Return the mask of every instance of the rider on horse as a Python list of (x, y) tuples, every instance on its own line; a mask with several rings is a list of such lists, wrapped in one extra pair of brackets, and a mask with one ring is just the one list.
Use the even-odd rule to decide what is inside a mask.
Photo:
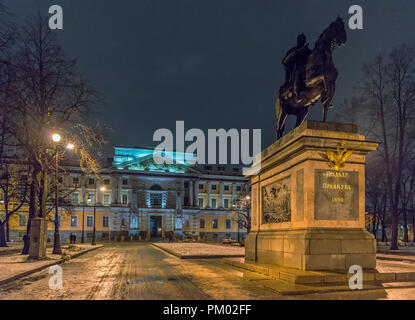
[(282, 62), (286, 73), (285, 82), (285, 88), (290, 90), (290, 86), (293, 90), (295, 95), (297, 96), (299, 92), (305, 88), (305, 83), (306, 65), (309, 57), (312, 51), (308, 48), (308, 43), (306, 43), (306, 36), (302, 33), (297, 36), (297, 46), (292, 48), (288, 50)]

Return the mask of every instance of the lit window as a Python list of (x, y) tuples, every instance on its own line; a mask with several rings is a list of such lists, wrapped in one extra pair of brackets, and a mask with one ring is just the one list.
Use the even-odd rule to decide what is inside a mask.
[(128, 196), (125, 192), (124, 194), (123, 192), (121, 201), (122, 205), (127, 205), (128, 203)]
[(224, 208), (229, 208), (230, 202), (230, 200), (228, 199), (224, 199)]
[(103, 216), (102, 219), (102, 226), (106, 228), (108, 228), (109, 224), (109, 217), (107, 216)]
[(93, 217), (92, 215), (88, 215), (86, 219), (86, 227), (91, 228), (92, 228), (94, 223), (93, 221)]
[(204, 199), (203, 198), (199, 198), (199, 206), (200, 208), (204, 208)]
[(87, 195), (87, 204), (90, 205), (94, 205), (95, 203), (95, 193), (90, 193), (90, 191)]
[(74, 192), (71, 197), (72, 203), (73, 204), (79, 204), (79, 199), (80, 197), (79, 192)]
[(217, 218), (213, 218), (212, 221), (212, 228), (214, 229), (218, 229), (218, 219)]
[(162, 205), (162, 194), (160, 193), (151, 193), (150, 196), (150, 203), (151, 207), (161, 207)]
[(211, 199), (211, 207), (215, 209), (217, 208), (217, 199)]
[(78, 215), (71, 215), (70, 218), (70, 226), (73, 227), (78, 227)]
[(206, 224), (206, 222), (204, 218), (201, 218), (200, 221), (200, 229), (204, 229)]
[(106, 205), (110, 205), (111, 201), (111, 195), (108, 193), (104, 193), (103, 196), (103, 204)]
[(26, 216), (24, 215), (19, 215), (19, 226), (26, 226)]

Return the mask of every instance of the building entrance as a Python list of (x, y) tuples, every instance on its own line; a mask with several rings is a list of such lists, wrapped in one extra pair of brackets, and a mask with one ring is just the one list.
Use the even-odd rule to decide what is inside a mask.
[(150, 219), (150, 237), (153, 238), (157, 238), (162, 237), (162, 217), (160, 216), (151, 216)]

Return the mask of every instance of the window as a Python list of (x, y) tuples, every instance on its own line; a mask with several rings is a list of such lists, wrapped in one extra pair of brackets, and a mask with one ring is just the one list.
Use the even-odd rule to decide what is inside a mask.
[(93, 178), (89, 178), (88, 181), (89, 186), (90, 185), (94, 185), (95, 183), (95, 179)]
[(204, 208), (205, 207), (204, 204), (204, 199), (202, 198), (197, 199), (199, 200), (199, 206), (200, 208)]
[(162, 194), (160, 193), (151, 193), (150, 196), (150, 203), (151, 207), (160, 207), (162, 204)]
[(224, 191), (229, 191), (229, 185), (224, 185)]
[(103, 196), (103, 205), (110, 205), (111, 203), (111, 194), (107, 193), (104, 193)]
[(121, 196), (121, 204), (123, 205), (127, 205), (128, 203), (128, 195), (127, 193), (123, 193)]
[(204, 185), (205, 184), (201, 183), (199, 185), (199, 190), (203, 190), (204, 189)]
[(73, 227), (78, 227), (78, 215), (70, 215), (70, 226)]
[(241, 191), (241, 186), (236, 186), (236, 191)]
[(227, 218), (226, 220), (225, 218), (225, 229), (230, 229), (232, 228), (231, 223), (231, 219)]
[(87, 197), (87, 204), (90, 205), (94, 205), (95, 203), (95, 193), (88, 192)]
[(104, 185), (110, 185), (110, 179), (104, 179)]
[(224, 208), (229, 208), (230, 206), (230, 200), (228, 199), (224, 199)]
[(102, 226), (106, 228), (108, 228), (109, 224), (109, 217), (107, 216), (103, 216), (102, 219)]
[(189, 187), (189, 183), (190, 182), (186, 181), (184, 183), (184, 188), (188, 188)]
[(200, 229), (205, 229), (206, 225), (206, 222), (204, 218), (200, 218)]
[(79, 204), (80, 195), (79, 192), (74, 192), (71, 197), (72, 203), (72, 204), (77, 205), (75, 204)]
[(239, 172), (239, 168), (233, 168), (234, 173), (235, 172)]
[(60, 214), (58, 214), (58, 224), (60, 228), (62, 225), (62, 215)]
[(128, 185), (128, 179), (122, 179), (122, 185)]
[(218, 229), (218, 219), (217, 218), (213, 218), (212, 221), (212, 228), (214, 229)]
[(72, 178), (72, 182), (74, 185), (78, 185), (79, 183), (79, 177), (74, 177)]
[(26, 226), (26, 216), (24, 215), (19, 215), (19, 226)]
[(211, 207), (215, 209), (217, 208), (217, 199), (211, 199)]
[(211, 186), (211, 190), (217, 190), (217, 185), (216, 184), (212, 184)]
[(61, 183), (63, 182), (63, 178), (62, 177), (58, 177), (58, 182)]
[(91, 215), (87, 215), (86, 220), (86, 227), (91, 228), (92, 228), (94, 223), (93, 220), (94, 222), (93, 218), (95, 218)]

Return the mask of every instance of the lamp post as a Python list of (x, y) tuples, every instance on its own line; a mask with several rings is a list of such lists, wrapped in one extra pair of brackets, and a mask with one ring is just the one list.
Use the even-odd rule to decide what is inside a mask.
[(58, 197), (58, 165), (59, 161), (58, 152), (58, 143), (60, 142), (61, 138), (61, 136), (57, 133), (52, 134), (52, 139), (55, 143), (55, 222), (54, 237), (54, 241), (53, 254), (62, 254), (62, 252), (60, 244), (59, 221), (58, 206), (59, 206)]
[[(51, 137), (53, 142), (55, 143), (55, 206), (54, 237), (54, 241), (53, 254), (62, 254), (61, 246), (60, 242), (59, 221), (59, 212), (58, 214), (59, 203), (58, 194), (59, 196), (58, 181), (59, 158), (58, 150), (59, 144), (62, 138), (59, 133), (53, 133)], [(72, 143), (68, 143), (66, 148), (71, 150), (74, 149), (74, 145)]]
[[(95, 196), (94, 203), (94, 219), (93, 230), (92, 241), (91, 243), (92, 245), (96, 245), (96, 198)], [(105, 191), (106, 189), (105, 187), (101, 187), (100, 190), (101, 191)]]
[(83, 212), (82, 219), (82, 229), (81, 242), (83, 245), (84, 241), (84, 237), (85, 221), (85, 210), (84, 212), (85, 207), (84, 198), (84, 194), (82, 194), (82, 210), (83, 208), (82, 214)]

